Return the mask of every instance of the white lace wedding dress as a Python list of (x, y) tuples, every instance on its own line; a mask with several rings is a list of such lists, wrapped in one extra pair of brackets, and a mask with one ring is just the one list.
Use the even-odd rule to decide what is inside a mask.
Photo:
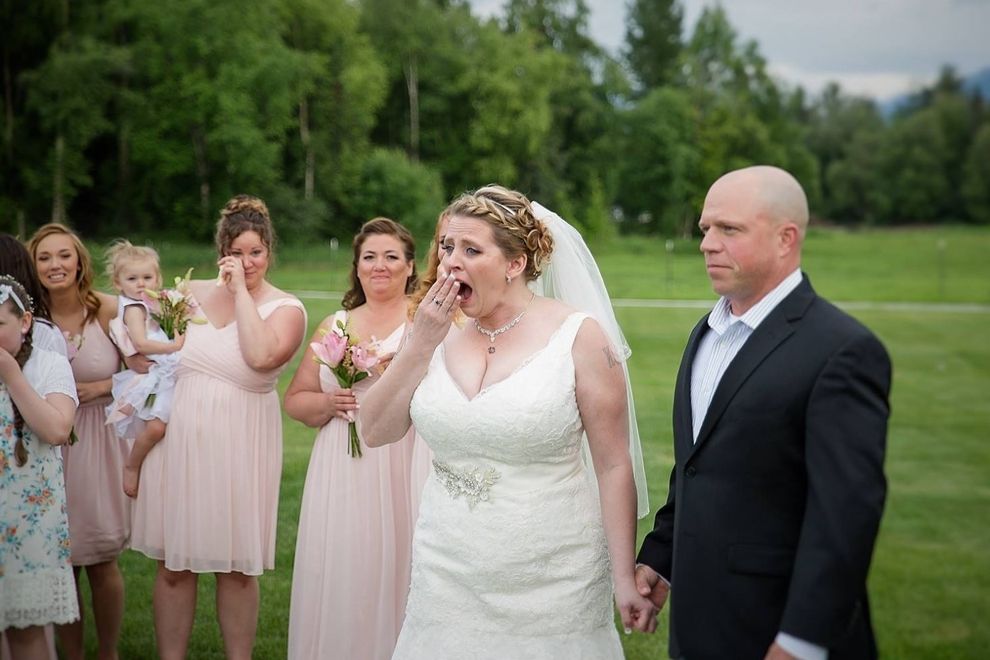
[(545, 347), (532, 355), (505, 380), (491, 384), (469, 400), (447, 373), (443, 347), (437, 348), (427, 373), (411, 400), (411, 415), (417, 429), (435, 453), (434, 469), (425, 488), (414, 539), (412, 578), (405, 619), (393, 658), (407, 660), (479, 659), (604, 660), (624, 657), (614, 623), (610, 569), (599, 505), (581, 458), (582, 426), (576, 402), (572, 344), (585, 315), (577, 312), (567, 318)]

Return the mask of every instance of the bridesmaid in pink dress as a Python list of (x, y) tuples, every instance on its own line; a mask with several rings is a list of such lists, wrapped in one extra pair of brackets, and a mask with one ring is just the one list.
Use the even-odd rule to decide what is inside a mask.
[[(362, 438), (362, 457), (349, 456), (348, 422), (356, 416), (357, 402), (378, 378), (375, 374), (349, 389), (341, 389), (329, 369), (315, 363), (313, 351), (308, 348), (285, 395), (285, 412), (308, 426), (321, 428), (315, 440), (304, 488), (297, 538), (289, 623), (288, 656), (291, 660), (335, 658), (382, 660), (390, 659), (403, 619), (410, 576), (412, 531), (410, 474), (414, 432), (396, 444), (382, 449), (368, 449)], [(323, 320), (313, 342), (340, 320), (348, 324), (350, 333), (362, 340), (379, 339), (379, 355), (390, 356), (398, 349), (406, 329), (408, 298), (416, 282), (413, 239), (407, 230), (390, 219), (377, 218), (367, 222), (353, 240), (354, 260), (351, 272), (352, 288), (345, 294), (341, 310)]]
[[(127, 545), (130, 529), (130, 509), (122, 489), (122, 469), (129, 447), (105, 423), (105, 407), (110, 401), (111, 376), (119, 369), (120, 358), (107, 333), (109, 320), (116, 314), (117, 298), (92, 290), (94, 275), (90, 255), (78, 236), (63, 225), (53, 222), (38, 229), (28, 246), (35, 263), (52, 319), (59, 329), (71, 337), (79, 349), (71, 362), (79, 399), (74, 428), (79, 443), (62, 447), (72, 560), (80, 596), (80, 614), (84, 610), (78, 586), (80, 571), (84, 567), (90, 585), (100, 660), (116, 658), (123, 615), (124, 582), (116, 560)], [(58, 626), (58, 636), (65, 656), (70, 659), (83, 658), (83, 621)]]
[(276, 380), (304, 338), (306, 322), (303, 304), (266, 280), (275, 239), (267, 207), (259, 198), (241, 195), (230, 200), (221, 212), (216, 235), (220, 273), (217, 280), (194, 280), (190, 287), (208, 324), (189, 326), (178, 369), (171, 417), (165, 438), (150, 451), (141, 469), (141, 484), (135, 504), (131, 547), (160, 562), (153, 593), (157, 648), (162, 660), (185, 658), (195, 614), (198, 573), (215, 573), (217, 615), (227, 659), (249, 660), (254, 643), (259, 607), (258, 575), (274, 566), (276, 520), (282, 459), (282, 427)]

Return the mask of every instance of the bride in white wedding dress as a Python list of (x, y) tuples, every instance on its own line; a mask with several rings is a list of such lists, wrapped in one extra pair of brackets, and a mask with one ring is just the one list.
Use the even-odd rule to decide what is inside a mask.
[[(393, 658), (417, 660), (452, 658), (612, 659), (624, 657), (613, 620), (613, 595), (625, 628), (642, 627), (656, 612), (651, 602), (638, 594), (633, 581), (637, 496), (629, 445), (629, 404), (623, 354), (595, 319), (554, 299), (538, 296), (526, 285), (538, 277), (553, 248), (553, 238), (523, 194), (490, 185), (455, 200), (447, 209), (448, 224), (439, 279), (418, 308), (410, 335), (379, 382), (367, 394), (360, 411), (360, 434), (371, 447), (400, 439), (412, 423), (434, 452), (433, 471), (425, 488), (414, 538), (412, 580), (405, 618)], [(459, 308), (469, 318), (463, 328), (451, 324), (452, 312)], [(594, 470), (581, 458), (585, 434)]]

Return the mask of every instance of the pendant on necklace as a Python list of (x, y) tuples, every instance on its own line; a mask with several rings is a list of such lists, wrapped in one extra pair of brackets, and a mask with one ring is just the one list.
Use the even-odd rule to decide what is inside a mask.
[(488, 349), (488, 353), (490, 354), (494, 354), (495, 352), (495, 348), (494, 346), (490, 346)]

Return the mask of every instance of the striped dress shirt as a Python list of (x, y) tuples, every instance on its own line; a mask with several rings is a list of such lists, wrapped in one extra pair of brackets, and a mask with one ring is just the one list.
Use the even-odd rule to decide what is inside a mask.
[[(708, 323), (711, 330), (701, 340), (692, 366), (691, 385), (691, 398), (694, 441), (696, 441), (716, 389), (727, 368), (753, 332), (778, 304), (802, 282), (800, 267), (787, 277), (755, 305), (738, 317), (732, 314), (729, 302), (725, 297), (719, 299), (709, 316)], [(801, 660), (827, 660), (827, 649), (779, 631), (775, 641), (788, 652)]]

